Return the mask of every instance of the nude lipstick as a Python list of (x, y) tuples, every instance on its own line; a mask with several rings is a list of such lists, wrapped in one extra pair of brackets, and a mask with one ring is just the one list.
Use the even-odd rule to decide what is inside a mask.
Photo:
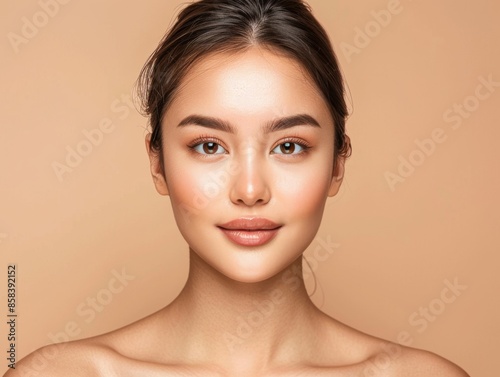
[(277, 234), (281, 227), (282, 226), (264, 218), (254, 217), (242, 217), (217, 226), (233, 244), (234, 243), (241, 246), (260, 246), (265, 244), (272, 240)]

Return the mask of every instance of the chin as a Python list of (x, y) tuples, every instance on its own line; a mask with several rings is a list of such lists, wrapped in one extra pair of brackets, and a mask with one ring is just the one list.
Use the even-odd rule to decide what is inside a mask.
[(233, 271), (229, 274), (223, 274), (227, 277), (237, 282), (250, 284), (253, 283), (259, 283), (264, 281), (276, 275), (276, 273), (264, 271)]
[(268, 253), (269, 250), (256, 251), (245, 251), (249, 254), (238, 255), (238, 259), (224, 262), (231, 262), (233, 263), (228, 263), (213, 265), (211, 266), (216, 269), (222, 274), (228, 278), (241, 283), (260, 283), (279, 275), (302, 254), (284, 257), (283, 253), (280, 258), (270, 258), (270, 255), (266, 258), (263, 254)]

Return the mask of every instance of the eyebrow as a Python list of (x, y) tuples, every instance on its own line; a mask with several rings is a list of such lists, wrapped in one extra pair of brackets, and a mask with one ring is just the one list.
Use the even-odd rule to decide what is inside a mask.
[[(321, 127), (318, 121), (308, 114), (299, 114), (275, 119), (268, 122), (262, 127), (263, 132), (267, 134), (272, 132), (284, 130), (295, 126), (304, 125), (315, 127)], [(205, 116), (197, 114), (192, 114), (183, 119), (178, 125), (177, 127), (181, 127), (189, 125), (196, 125), (234, 134), (237, 133), (236, 128), (230, 123), (224, 120), (215, 117)]]

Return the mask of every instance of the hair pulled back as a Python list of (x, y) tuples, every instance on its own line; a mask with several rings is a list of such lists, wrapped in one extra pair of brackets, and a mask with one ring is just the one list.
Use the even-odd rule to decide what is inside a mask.
[[(202, 0), (190, 4), (180, 12), (175, 23), (163, 38), (142, 69), (137, 82), (137, 90), (144, 114), (148, 116), (152, 134), (150, 148), (162, 156), (162, 119), (174, 97), (181, 81), (191, 66), (209, 54), (226, 52), (233, 53), (241, 52), (253, 46), (258, 46), (294, 59), (308, 72), (324, 98), (332, 116), (334, 124), (334, 167), (336, 167), (338, 156), (349, 157), (352, 151), (349, 137), (345, 134), (345, 123), (348, 113), (344, 96), (345, 92), (344, 83), (337, 59), (325, 30), (312, 14), (310, 6), (304, 0)], [(163, 158), (161, 164), (163, 170)]]

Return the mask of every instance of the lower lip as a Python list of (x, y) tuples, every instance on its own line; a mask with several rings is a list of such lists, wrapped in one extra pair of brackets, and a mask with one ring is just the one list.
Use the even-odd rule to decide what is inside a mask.
[(280, 228), (273, 229), (269, 230), (256, 230), (252, 231), (244, 230), (230, 230), (219, 227), (229, 240), (230, 240), (236, 244), (243, 246), (258, 246), (263, 245), (267, 243), (273, 239), (277, 234)]

